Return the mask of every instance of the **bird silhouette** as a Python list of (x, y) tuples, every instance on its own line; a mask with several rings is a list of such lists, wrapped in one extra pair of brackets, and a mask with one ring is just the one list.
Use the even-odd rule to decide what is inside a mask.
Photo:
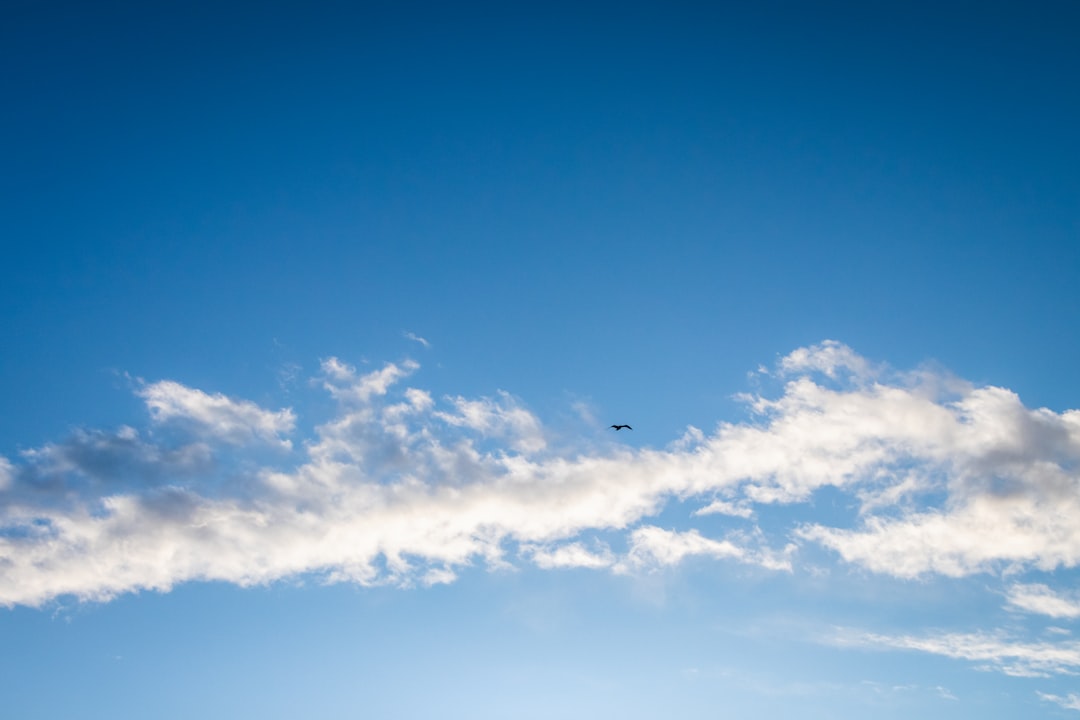
[(625, 424), (620, 425), (616, 424), (609, 426), (617, 431), (618, 431), (624, 428), (631, 430), (633, 430), (634, 429), (630, 426)]

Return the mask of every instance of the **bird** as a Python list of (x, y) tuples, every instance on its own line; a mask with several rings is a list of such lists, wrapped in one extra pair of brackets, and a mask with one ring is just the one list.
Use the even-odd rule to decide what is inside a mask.
[(620, 425), (618, 424), (614, 424), (609, 427), (618, 431), (624, 428), (631, 430), (633, 430), (634, 429), (630, 426), (625, 424)]

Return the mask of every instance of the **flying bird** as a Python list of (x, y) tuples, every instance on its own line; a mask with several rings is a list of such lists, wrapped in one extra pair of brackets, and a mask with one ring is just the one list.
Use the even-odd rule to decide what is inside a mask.
[(618, 431), (624, 428), (631, 430), (633, 430), (634, 429), (630, 426), (625, 424), (620, 425), (616, 424), (609, 426), (617, 431)]

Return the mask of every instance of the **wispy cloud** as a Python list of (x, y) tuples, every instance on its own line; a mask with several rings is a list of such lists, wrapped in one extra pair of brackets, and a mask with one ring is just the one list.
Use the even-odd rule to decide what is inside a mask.
[(581, 542), (572, 542), (554, 548), (544, 547), (538, 547), (529, 551), (532, 560), (537, 566), (545, 569), (564, 568), (586, 568), (597, 569), (611, 567), (615, 561), (614, 555), (606, 545), (602, 545), (595, 551), (588, 550)]
[(419, 368), (418, 363), (408, 360), (400, 364), (386, 363), (382, 369), (358, 376), (356, 368), (333, 356), (321, 362), (321, 369), (324, 374), (323, 387), (336, 399), (361, 403), (365, 403), (376, 397), (385, 395), (391, 386), (403, 378), (411, 374)]
[(1070, 693), (1066, 696), (1037, 692), (1038, 696), (1045, 701), (1054, 703), (1065, 709), (1075, 710), (1080, 711), (1080, 694), (1076, 693)]
[(7, 489), (12, 484), (15, 472), (14, 466), (12, 464), (7, 458), (0, 456), (0, 491)]
[(531, 413), (524, 409), (507, 392), (500, 392), (497, 399), (486, 398), (471, 400), (461, 397), (449, 398), (455, 410), (451, 412), (436, 411), (433, 415), (451, 425), (472, 430), (486, 437), (494, 437), (507, 440), (513, 450), (524, 453), (534, 453), (544, 449), (546, 443), (540, 421)]
[(1027, 642), (1014, 639), (1003, 633), (947, 633), (919, 635), (891, 635), (845, 630), (837, 633), (831, 640), (834, 644), (850, 647), (855, 646), (912, 650), (974, 662), (980, 669), (997, 671), (1017, 677), (1047, 677), (1052, 675), (1073, 674), (1080, 670), (1080, 642), (1071, 640), (1055, 642)]
[(425, 348), (430, 348), (431, 346), (430, 342), (426, 339), (409, 331), (406, 331), (402, 333), (405, 338), (420, 344)]
[(753, 516), (753, 510), (747, 504), (739, 505), (723, 500), (716, 500), (703, 507), (695, 510), (693, 514), (697, 516), (715, 514), (719, 514), (737, 517), (748, 518)]
[(291, 432), (296, 424), (293, 410), (268, 411), (249, 401), (232, 399), (220, 393), (212, 395), (172, 381), (161, 381), (139, 387), (137, 394), (144, 399), (153, 419), (160, 423), (186, 423), (190, 428), (234, 444), (245, 444), (252, 439), (279, 443), (286, 447), (291, 447), (291, 441), (280, 437)]
[(619, 572), (626, 572), (633, 569), (650, 568), (678, 565), (686, 558), (696, 556), (735, 560), (758, 565), (774, 570), (791, 570), (790, 563), (783, 553), (775, 553), (766, 549), (754, 547), (744, 535), (738, 538), (743, 542), (734, 542), (730, 539), (716, 540), (702, 536), (696, 529), (684, 532), (669, 530), (653, 526), (645, 526), (634, 530), (630, 538), (630, 549), (626, 558), (614, 568)]
[[(847, 562), (899, 577), (1075, 566), (1080, 560), (1080, 496), (1075, 492), (1080, 451), (1080, 411), (1028, 410), (1013, 393), (998, 387), (979, 388), (931, 371), (901, 374), (871, 363), (837, 342), (797, 350), (779, 362), (777, 394), (746, 396), (750, 421), (720, 424), (711, 434), (694, 429), (662, 450), (611, 444), (563, 452), (537, 416), (508, 392), (485, 398), (443, 397), (401, 383), (420, 368), (410, 360), (363, 373), (335, 357), (323, 361), (318, 382), (337, 403), (335, 411), (277, 462), (258, 448), (288, 446), (296, 433), (295, 413), (163, 381), (138, 387), (152, 420), (150, 430), (84, 431), (0, 465), (0, 604), (39, 604), (64, 593), (96, 600), (139, 589), (167, 589), (179, 582), (209, 578), (246, 585), (312, 572), (329, 581), (407, 584), (452, 582), (460, 568), (478, 562), (494, 568), (521, 561), (548, 568), (571, 566), (644, 571), (696, 557), (790, 571), (799, 557), (791, 540), (822, 545)], [(692, 520), (717, 513), (752, 518), (763, 505), (804, 503), (826, 486), (846, 494), (862, 509), (850, 526), (814, 523), (705, 534)], [(676, 500), (698, 505), (678, 528), (662, 529), (650, 520)], [(1013, 606), (1034, 610), (1037, 592), (1016, 589)], [(625, 537), (626, 551), (614, 551), (598, 540), (603, 533)], [(235, 470), (224, 483), (215, 468), (227, 461)]]
[(1013, 607), (1027, 612), (1040, 614), (1055, 618), (1080, 618), (1080, 595), (1060, 593), (1056, 592), (1045, 584), (1026, 584), (1016, 583), (1009, 588), (1006, 598), (1009, 604)]

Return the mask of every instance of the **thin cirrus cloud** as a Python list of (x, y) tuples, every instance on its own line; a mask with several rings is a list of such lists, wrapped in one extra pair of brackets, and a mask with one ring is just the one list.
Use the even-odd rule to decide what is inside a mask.
[(1070, 640), (1056, 642), (1019, 640), (1001, 632), (945, 633), (922, 635), (890, 635), (861, 632), (840, 631), (831, 641), (838, 646), (911, 650), (974, 662), (980, 668), (998, 671), (1015, 677), (1048, 677), (1054, 675), (1074, 675), (1080, 671), (1080, 641)]
[(420, 344), (426, 349), (431, 348), (431, 343), (427, 339), (409, 331), (404, 331), (402, 334), (405, 338)]
[(1059, 593), (1044, 584), (1031, 584), (1015, 583), (1010, 587), (1006, 596), (1008, 604), (1014, 608), (1027, 612), (1055, 618), (1073, 619), (1080, 618), (1080, 593)]
[[(364, 373), (334, 357), (323, 362), (319, 381), (337, 404), (335, 413), (294, 446), (295, 414), (165, 381), (138, 388), (155, 426), (167, 425), (176, 432), (92, 431), (0, 463), (0, 604), (39, 605), (64, 594), (98, 601), (141, 589), (167, 590), (180, 582), (215, 579), (247, 586), (310, 572), (329, 582), (409, 585), (454, 582), (461, 567), (478, 564), (494, 569), (523, 562), (550, 569), (573, 567), (642, 573), (698, 557), (791, 573), (799, 568), (799, 545), (819, 544), (847, 563), (899, 578), (1074, 567), (1080, 562), (1080, 504), (1075, 462), (1080, 458), (1080, 413), (1027, 408), (1007, 389), (975, 386), (933, 370), (902, 373), (871, 363), (840, 343), (828, 341), (792, 352), (780, 361), (773, 377), (783, 385), (774, 394), (743, 397), (752, 416), (745, 422), (720, 424), (711, 434), (694, 428), (663, 450), (596, 442), (589, 451), (560, 452), (537, 417), (507, 392), (488, 398), (442, 397), (404, 383), (420, 367), (412, 360)], [(847, 526), (812, 521), (760, 528), (754, 517), (770, 504), (803, 505), (826, 486), (849, 495), (860, 511)], [(713, 538), (692, 526), (695, 517), (725, 513), (738, 528)], [(698, 505), (679, 528), (660, 527), (653, 518), (676, 501)], [(246, 474), (234, 492), (207, 468), (239, 457)], [(139, 467), (144, 484), (109, 484), (110, 468)], [(109, 463), (95, 465), (77, 450), (95, 444), (108, 448)], [(260, 446), (282, 446), (286, 455), (267, 460)], [(1036, 601), (1019, 591), (1013, 605), (1030, 608)]]
[(1065, 709), (1075, 710), (1080, 711), (1080, 693), (1070, 693), (1064, 696), (1053, 694), (1038, 692), (1038, 696), (1045, 701), (1054, 703)]

